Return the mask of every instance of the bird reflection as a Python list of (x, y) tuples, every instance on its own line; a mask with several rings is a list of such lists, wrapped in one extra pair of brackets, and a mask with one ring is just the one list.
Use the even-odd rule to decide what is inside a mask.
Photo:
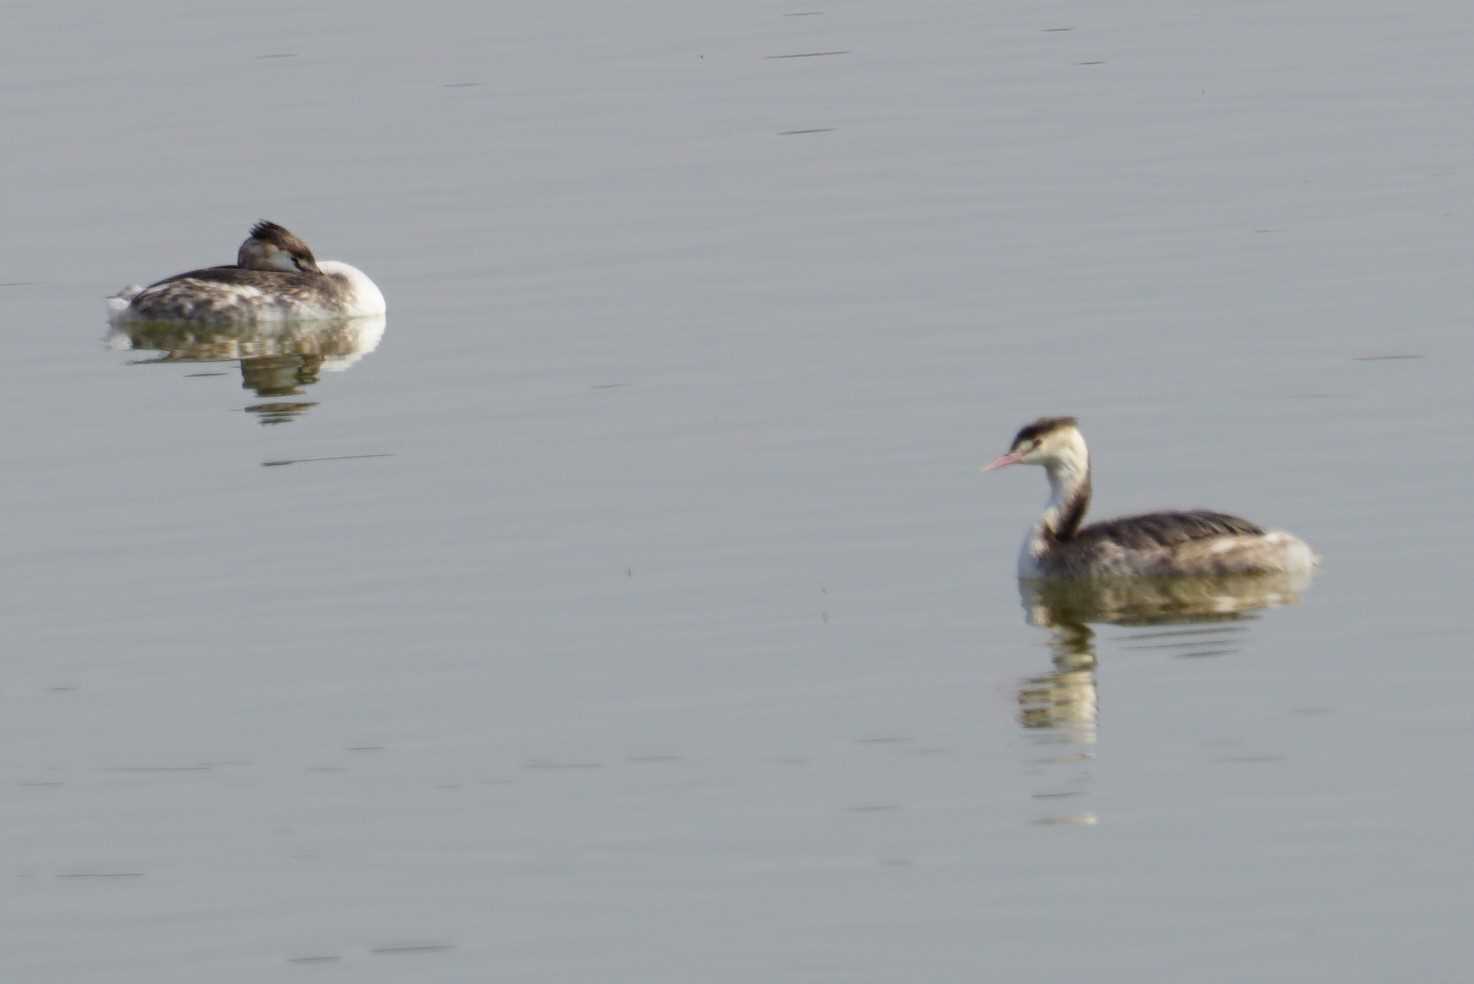
[(272, 402), (255, 404), (245, 407), (246, 412), (257, 414), (263, 424), (285, 423), (316, 405), (316, 401), (287, 401), (279, 398), (302, 395), (303, 387), (318, 382), (323, 360), (322, 356), (293, 354), (245, 358), (240, 361), (243, 388), (252, 390), (259, 396), (272, 398)]
[[(1067, 777), (1047, 769), (1052, 791), (1036, 794), (1041, 801), (1082, 795), (1089, 784), (1088, 765), (1097, 738), (1099, 711), (1095, 623), (1143, 627), (1124, 641), (1128, 648), (1164, 650), (1181, 657), (1220, 656), (1240, 649), (1249, 625), (1265, 609), (1295, 602), (1309, 584), (1309, 573), (1195, 578), (1129, 578), (1083, 581), (1021, 580), (1018, 587), (1027, 622), (1049, 630), (1050, 671), (1022, 680), (1018, 688), (1019, 722), (1027, 733), (1045, 742), (1073, 747), (1073, 754), (1051, 756), (1047, 764), (1073, 763), (1075, 771)], [(1095, 814), (1086, 812), (1040, 818), (1039, 823), (1095, 823)]]
[(1095, 631), (1092, 622), (1153, 628), (1129, 639), (1132, 648), (1166, 649), (1180, 656), (1223, 655), (1237, 650), (1247, 624), (1261, 610), (1294, 602), (1309, 584), (1309, 573), (1192, 578), (1128, 578), (1097, 580), (1020, 580), (1021, 601), (1028, 623), (1049, 629), (1052, 672), (1026, 680), (1019, 692), (1021, 723), (1028, 728), (1051, 728), (1070, 732), (1083, 741), (1093, 741), (1097, 716)]
[(1050, 729), (1079, 744), (1091, 744), (1095, 740), (1098, 706), (1095, 672), (1094, 631), (1084, 624), (1067, 623), (1055, 627), (1050, 643), (1053, 671), (1026, 679), (1020, 686), (1018, 696), (1020, 723), (1027, 729)]
[(1294, 574), (1255, 574), (1209, 577), (1122, 578), (1086, 580), (1020, 580), (1020, 598), (1029, 623), (1050, 628), (1065, 624), (1106, 623), (1130, 625), (1190, 624), (1243, 618), (1256, 611), (1295, 602), (1310, 584), (1309, 572)]
[(194, 325), (175, 323), (127, 322), (110, 327), (106, 340), (112, 349), (162, 352), (161, 357), (142, 361), (151, 364), (174, 362), (239, 362), (243, 387), (265, 400), (245, 407), (265, 426), (289, 422), (317, 405), (316, 401), (292, 398), (305, 396), (306, 388), (319, 382), (322, 372), (344, 371), (377, 348), (387, 325), (383, 316), (324, 321), (249, 325), (239, 327)]

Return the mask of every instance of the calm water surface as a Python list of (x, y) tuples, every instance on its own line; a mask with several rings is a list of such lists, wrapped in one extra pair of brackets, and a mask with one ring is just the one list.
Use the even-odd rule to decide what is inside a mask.
[[(8, 122), (0, 294), (6, 325), (3, 618), (7, 652), (0, 750), (8, 909), (0, 978), (19, 981), (783, 981), (1455, 979), (1469, 920), (1471, 671), (1461, 597), (1470, 581), (1469, 248), (1474, 182), (1467, 5), (1121, 10), (1074, 2), (900, 6), (862, 0), (831, 6), (642, 4), (363, 10), (349, 5), (11, 4), (0, 15), (0, 105)], [(1022, 422), (1046, 412), (1079, 414), (1095, 455), (1099, 516), (1161, 506), (1216, 506), (1303, 534), (1327, 559), (1313, 585), (1201, 584), (1107, 595), (1019, 593), (1014, 551), (1046, 492), (1037, 473), (978, 475)], [(290, 338), (106, 337), (101, 297), (125, 284), (222, 261), (261, 217), (370, 272), (389, 298), (387, 323)]]

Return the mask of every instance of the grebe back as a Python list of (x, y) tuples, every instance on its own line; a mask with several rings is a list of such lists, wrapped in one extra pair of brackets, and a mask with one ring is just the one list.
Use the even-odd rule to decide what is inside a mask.
[(1283, 531), (1269, 531), (1241, 517), (1208, 510), (1167, 511), (1124, 517), (1086, 526), (1082, 525), (1092, 492), (1089, 453), (1074, 417), (1055, 417), (1038, 419), (1017, 432), (1009, 451), (983, 468), (988, 471), (1016, 464), (1032, 464), (1044, 467), (1052, 495), (1040, 520), (1030, 529), (1019, 554), (1018, 575), (1023, 578), (1259, 574), (1309, 572), (1318, 561), (1313, 552), (1301, 539)]
[(384, 315), (386, 307), (381, 291), (361, 270), (340, 261), (317, 261), (305, 242), (275, 222), (258, 221), (238, 250), (237, 264), (199, 269), (169, 277), (145, 287), (129, 287), (108, 299), (109, 315), (114, 322), (132, 320), (199, 323), (218, 325), (246, 325), (264, 322), (309, 321)]

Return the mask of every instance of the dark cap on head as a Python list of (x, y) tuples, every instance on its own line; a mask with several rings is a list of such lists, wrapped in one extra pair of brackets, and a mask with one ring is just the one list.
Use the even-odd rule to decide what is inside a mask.
[(1039, 418), (1020, 429), (1013, 440), (1011, 447), (1016, 448), (1020, 445), (1040, 440), (1049, 433), (1068, 427), (1076, 427), (1078, 423), (1076, 418), (1072, 416), (1060, 416)]

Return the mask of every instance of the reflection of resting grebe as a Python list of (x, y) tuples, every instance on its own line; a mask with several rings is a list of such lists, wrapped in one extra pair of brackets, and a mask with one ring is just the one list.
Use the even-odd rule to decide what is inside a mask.
[(1079, 578), (1131, 575), (1209, 575), (1307, 572), (1316, 565), (1316, 556), (1304, 542), (1287, 532), (1267, 532), (1254, 523), (1232, 515), (1202, 510), (1149, 513), (1081, 526), (1092, 494), (1088, 449), (1073, 417), (1039, 419), (1018, 431), (1009, 451), (986, 466), (985, 471), (1019, 463), (1040, 465), (1045, 469), (1052, 495), (1043, 515), (1027, 535), (1019, 556), (1018, 575), (1022, 578), (1054, 577)]
[(381, 291), (361, 270), (340, 261), (316, 261), (308, 245), (281, 226), (267, 221), (257, 223), (238, 251), (237, 264), (196, 270), (172, 276), (146, 287), (129, 287), (107, 300), (111, 319), (241, 325), (265, 322), (307, 321), (384, 315), (386, 305)]

